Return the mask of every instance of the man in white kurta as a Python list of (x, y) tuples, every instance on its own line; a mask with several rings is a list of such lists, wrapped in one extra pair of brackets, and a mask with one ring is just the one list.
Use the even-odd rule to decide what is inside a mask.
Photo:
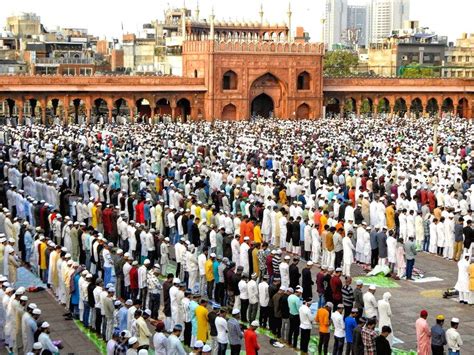
[(459, 302), (467, 304), (469, 299), (469, 264), (470, 256), (471, 255), (467, 254), (458, 261), (458, 276), (457, 281), (454, 287), (459, 293)]

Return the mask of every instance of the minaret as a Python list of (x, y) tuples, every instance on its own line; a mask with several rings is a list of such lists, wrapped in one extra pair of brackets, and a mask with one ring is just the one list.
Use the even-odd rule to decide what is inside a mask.
[(261, 2), (260, 11), (259, 10), (260, 20), (260, 25), (263, 25), (263, 18), (264, 14), (263, 7), (263, 2)]
[(195, 15), (196, 21), (199, 21), (200, 14), (199, 1), (200, 0), (197, 0), (196, 10), (195, 11)]
[(186, 7), (185, 0), (183, 0), (182, 16), (181, 20), (182, 32), (183, 40), (186, 40)]
[(210, 40), (214, 40), (215, 35), (214, 34), (214, 19), (215, 21), (214, 7), (212, 7), (210, 19)]
[(293, 40), (292, 35), (292, 24), (291, 19), (292, 21), (291, 1), (289, 1), (288, 6), (288, 13), (287, 11), (288, 21), (287, 25), (288, 27), (288, 41), (290, 42)]

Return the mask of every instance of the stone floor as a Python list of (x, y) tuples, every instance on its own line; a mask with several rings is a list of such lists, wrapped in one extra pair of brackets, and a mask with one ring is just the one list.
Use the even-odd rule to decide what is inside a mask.
[[(414, 324), (421, 309), (426, 309), (429, 314), (428, 322), (432, 325), (437, 314), (444, 314), (447, 320), (453, 317), (459, 317), (461, 322), (459, 329), (464, 342), (463, 350), (474, 348), (474, 307), (457, 303), (455, 299), (442, 299), (442, 293), (448, 288), (454, 286), (457, 276), (457, 266), (454, 262), (445, 260), (428, 254), (419, 254), (415, 266), (421, 269), (426, 277), (436, 276), (444, 280), (424, 283), (417, 283), (401, 280), (397, 282), (401, 287), (388, 289), (378, 288), (375, 295), (377, 299), (381, 298), (384, 292), (389, 291), (392, 295), (391, 304), (393, 316), (392, 320), (394, 335), (404, 342), (395, 346), (399, 349), (408, 350), (416, 350), (416, 338)], [(99, 354), (99, 352), (86, 336), (80, 332), (76, 325), (71, 321), (65, 321), (62, 316), (64, 311), (47, 291), (29, 294), (31, 302), (35, 302), (43, 311), (42, 319), (47, 320), (51, 325), (51, 339), (62, 339), (64, 346), (61, 354)], [(259, 352), (260, 355), (272, 354), (297, 353), (297, 350), (286, 347), (279, 349), (270, 345), (268, 337), (259, 334), (259, 341), (262, 348)], [(365, 274), (359, 266), (354, 265), (352, 273), (354, 277)], [(318, 331), (315, 327), (312, 336)], [(332, 347), (332, 338), (330, 348)]]
[(59, 305), (49, 291), (43, 291), (41, 292), (28, 294), (29, 301), (36, 304), (42, 310), (42, 314), (40, 320), (50, 322), (50, 336), (52, 340), (61, 339), (64, 347), (61, 351), (61, 353), (66, 355), (73, 354), (77, 355), (84, 354), (99, 354), (98, 350), (78, 328), (73, 321), (66, 321), (63, 316), (65, 309)]

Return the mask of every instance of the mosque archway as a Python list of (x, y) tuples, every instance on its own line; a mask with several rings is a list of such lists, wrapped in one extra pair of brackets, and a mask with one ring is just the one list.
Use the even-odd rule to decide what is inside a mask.
[(385, 98), (381, 98), (378, 103), (377, 110), (378, 113), (390, 113), (390, 103), (388, 99), (384, 97)]
[(156, 103), (156, 109), (155, 113), (159, 115), (159, 119), (162, 120), (163, 116), (170, 116), (172, 115), (172, 111), (170, 102), (169, 100), (165, 98), (160, 98)]
[(122, 124), (123, 123), (130, 119), (130, 110), (128, 106), (128, 104), (126, 100), (122, 98), (118, 99), (114, 101), (114, 106), (112, 112), (113, 117), (115, 117), (115, 122), (118, 123), (119, 118)]
[(410, 113), (414, 113), (418, 118), (423, 112), (423, 107), (422, 102), (420, 98), (416, 98), (412, 100), (410, 108)]
[(401, 117), (404, 116), (407, 111), (407, 105), (405, 99), (401, 98), (399, 98), (395, 101), (394, 105), (393, 112), (399, 116)]
[(94, 110), (97, 117), (104, 116), (102, 117), (107, 117), (108, 113), (108, 109), (107, 102), (102, 98), (98, 98), (94, 100)]
[(223, 120), (235, 120), (236, 118), (236, 106), (232, 104), (225, 105), (222, 111), (222, 115), (221, 115)]
[(329, 98), (326, 104), (326, 114), (327, 116), (331, 116), (336, 115), (340, 113), (340, 103), (339, 99), (335, 98)]
[(437, 100), (434, 98), (432, 98), (428, 100), (426, 107), (426, 112), (431, 116), (437, 115), (439, 111), (439, 108)]
[(296, 118), (299, 119), (309, 119), (310, 115), (310, 108), (308, 104), (304, 103), (297, 108), (296, 114)]
[(344, 102), (344, 106), (343, 108), (345, 113), (352, 113), (356, 112), (356, 102), (355, 98), (349, 97)]
[(448, 97), (449, 98), (445, 98), (442, 103), (441, 110), (443, 112), (450, 113), (454, 113), (454, 104), (452, 99)]
[(151, 109), (150, 104), (148, 100), (144, 98), (139, 98), (136, 102), (137, 113), (139, 117), (137, 121), (138, 122), (140, 123), (144, 121), (143, 118), (147, 118), (151, 117)]
[(259, 116), (264, 118), (268, 118), (273, 117), (274, 109), (274, 103), (272, 98), (268, 95), (264, 93), (262, 93), (253, 99), (251, 107), (251, 112), (253, 116)]
[(468, 114), (469, 104), (467, 99), (465, 98), (461, 98), (458, 102), (457, 109), (457, 113), (459, 117), (466, 118)]
[(265, 117), (289, 117), (288, 112), (286, 112), (286, 106), (282, 106), (281, 103), (285, 102), (286, 92), (286, 87), (277, 77), (270, 73), (267, 73), (254, 80), (250, 88), (249, 96), (250, 108), (250, 115), (259, 115)]
[(185, 98), (181, 98), (181, 99), (177, 101), (177, 109), (178, 107), (177, 115), (181, 118), (181, 122), (187, 122), (189, 117), (191, 113), (191, 107), (190, 102), (189, 100)]

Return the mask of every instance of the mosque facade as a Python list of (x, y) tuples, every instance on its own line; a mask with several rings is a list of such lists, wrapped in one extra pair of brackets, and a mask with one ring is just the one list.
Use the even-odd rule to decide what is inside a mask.
[(226, 23), (215, 21), (212, 14), (210, 22), (194, 21), (189, 20), (181, 24), (186, 39), (182, 44), (182, 76), (170, 76), (95, 75), (91, 76), (35, 75), (0, 76), (0, 116), (17, 116), (22, 123), (24, 116), (33, 116), (45, 123), (50, 121), (52, 117), (60, 117), (65, 123), (77, 121), (81, 116), (89, 123), (93, 117), (102, 116), (106, 120), (112, 121), (118, 116), (135, 120), (137, 116), (154, 117), (170, 116), (174, 119), (187, 120), (245, 120), (254, 115), (287, 119), (317, 119), (328, 113), (382, 113), (403, 115), (410, 112), (419, 115), (449, 113), (469, 118), (474, 117), (474, 79), (466, 78), (424, 79), (376, 78), (323, 78), (323, 65), (324, 45), (320, 43), (309, 43), (301, 36), (291, 37), (291, 9), (287, 12), (289, 25), (284, 23), (271, 25), (263, 22), (263, 14), (260, 23)]

